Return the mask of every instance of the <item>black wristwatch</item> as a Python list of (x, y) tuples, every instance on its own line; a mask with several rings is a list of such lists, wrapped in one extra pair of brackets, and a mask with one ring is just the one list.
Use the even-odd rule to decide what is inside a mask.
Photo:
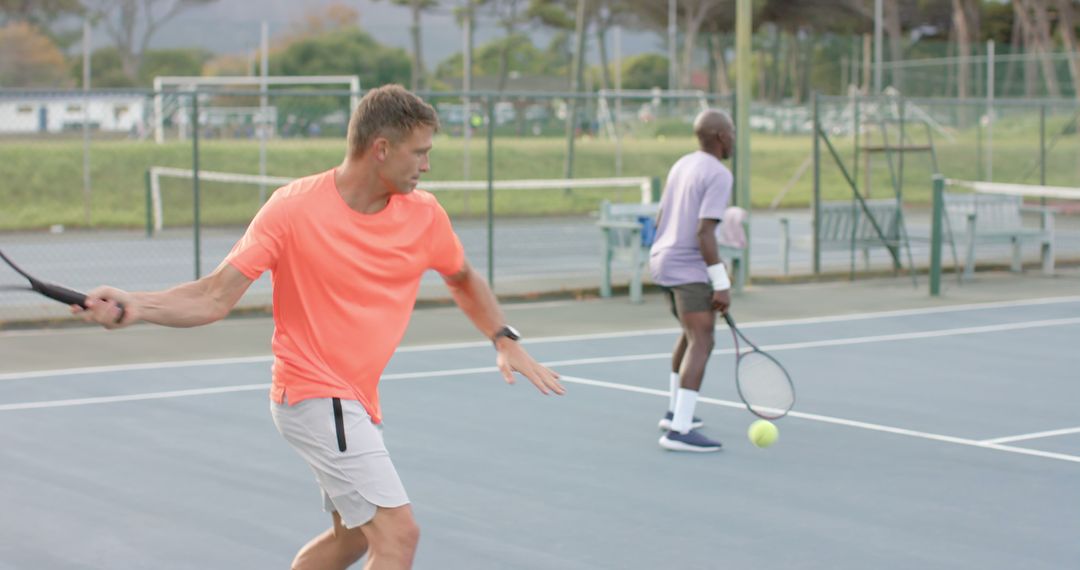
[(514, 328), (508, 325), (505, 325), (497, 331), (491, 338), (492, 342), (496, 343), (500, 338), (504, 337), (517, 342), (521, 337), (520, 333)]

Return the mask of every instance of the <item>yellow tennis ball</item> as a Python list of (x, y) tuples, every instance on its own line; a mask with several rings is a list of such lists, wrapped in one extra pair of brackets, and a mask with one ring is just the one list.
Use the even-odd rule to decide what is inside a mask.
[(764, 419), (760, 419), (753, 422), (748, 429), (748, 436), (751, 443), (757, 447), (762, 448), (768, 447), (775, 443), (778, 438), (778, 428), (772, 423)]

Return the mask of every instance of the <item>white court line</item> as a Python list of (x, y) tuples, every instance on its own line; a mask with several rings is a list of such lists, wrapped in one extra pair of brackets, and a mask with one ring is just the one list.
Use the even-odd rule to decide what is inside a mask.
[[(1065, 296), (1034, 299), (969, 304), (874, 312), (857, 313), (742, 323), (737, 325), (742, 329), (764, 328), (797, 325), (809, 325), (825, 323), (854, 321), (922, 315), (985, 310), (1031, 306), (1080, 302), (1080, 296)], [(591, 340), (626, 338), (680, 333), (681, 329), (677, 327), (605, 333), (594, 333), (522, 339), (524, 345)], [(490, 341), (471, 341), (462, 343), (419, 345), (398, 348), (398, 352), (410, 352), (477, 347), (487, 347)]]
[(117, 396), (71, 399), (0, 405), (0, 411), (8, 411), (34, 409), (66, 407), (148, 400), (207, 395), (269, 389), (270, 384), (252, 384), (244, 385), (210, 388), (136, 394)]
[[(1080, 302), (1080, 296), (1063, 296), (1031, 299), (977, 303), (885, 311), (868, 312), (754, 322), (739, 323), (740, 328), (748, 329), (755, 328), (840, 322), (969, 311), (974, 311)], [(675, 327), (653, 329), (530, 338), (523, 339), (523, 344), (534, 344), (601, 339), (624, 338), (678, 333), (681, 329)], [(46, 330), (20, 330), (0, 331), (0, 337), (37, 336), (59, 336), (69, 334), (101, 334), (101, 330), (96, 327), (80, 327), (80, 328)], [(397, 348), (399, 352), (452, 349), (488, 346), (490, 342), (485, 340), (456, 343), (405, 346)], [(518, 305), (506, 304), (503, 308), (530, 308), (534, 306), (553, 306), (579, 302), (567, 300)], [(247, 319), (228, 319), (209, 325), (214, 327), (244, 324)], [(138, 329), (127, 328), (120, 331), (113, 331), (112, 334), (131, 332)], [(460, 310), (455, 307), (440, 307), (432, 310)]]
[(1080, 427), (1074, 427), (1033, 433), (982, 440), (983, 443), (996, 444), (1036, 439), (1080, 433)]
[(238, 364), (264, 362), (271, 362), (274, 358), (270, 355), (257, 356), (195, 360), (153, 362), (130, 364), (95, 366), (0, 374), (0, 381), (7, 380), (16, 380), (58, 376), (65, 376), (100, 373), (163, 369), (188, 367)]
[[(1001, 445), (996, 443), (969, 439), (858, 421), (850, 420), (828, 416), (792, 411), (786, 416), (807, 420), (929, 440), (1032, 456), (1076, 463), (1080, 463), (1080, 456)], [(648, 394), (667, 398), (671, 395), (665, 391), (564, 375), (561, 379), (565, 382), (592, 386), (629, 392)], [(746, 409), (745, 403), (706, 397), (699, 397), (697, 401), (719, 406), (740, 409)]]
[[(811, 348), (863, 344), (955, 336), (1080, 324), (1080, 316), (1075, 318), (1055, 319), (916, 332), (833, 339), (769, 345), (759, 345), (762, 350), (773, 352)], [(269, 362), (273, 357), (263, 356), (168, 362), (92, 367), (0, 374), (0, 381), (109, 372), (247, 363)], [(597, 357), (551, 361), (545, 362), (546, 367), (638, 361), (670, 358), (670, 352), (604, 357)], [(713, 355), (734, 353), (734, 349), (715, 349)], [(418, 347), (413, 352), (423, 351)]]
[[(237, 392), (269, 390), (272, 385), (264, 383), (232, 386), (159, 392), (113, 396), (17, 403), (0, 405), (0, 412), (9, 411), (90, 405), (136, 401), (208, 395)], [(498, 372), (497, 366), (491, 366), (438, 371), (388, 374), (383, 376), (381, 380), (392, 380), (441, 377)]]
[[(794, 411), (790, 411), (789, 417), (936, 441), (1071, 462), (1080, 463), (1080, 456), (1001, 445), (1004, 438), (996, 440), (981, 441), (833, 417)], [(250, 384), (236, 386), (172, 391), (116, 396), (47, 401), (0, 405), (0, 411), (9, 411), (89, 405), (231, 393), (269, 389), (270, 384)], [(564, 375), (560, 377), (563, 382), (658, 396), (666, 398), (670, 395), (667, 391)], [(495, 373), (498, 369), (494, 366), (463, 369), (385, 375), (385, 380), (440, 377), (490, 372)], [(714, 405), (744, 410), (744, 403), (701, 396), (697, 401)]]
[[(777, 352), (789, 350), (886, 342), (978, 334), (1035, 328), (1080, 324), (1080, 317), (1075, 318), (1055, 319), (973, 327), (968, 327), (930, 331), (832, 339), (768, 345), (758, 345), (762, 350), (768, 352)], [(671, 352), (638, 354), (610, 357), (597, 357), (545, 362), (545, 366), (549, 367), (665, 359), (671, 358)], [(729, 354), (735, 353), (734, 348), (714, 349), (712, 355)]]

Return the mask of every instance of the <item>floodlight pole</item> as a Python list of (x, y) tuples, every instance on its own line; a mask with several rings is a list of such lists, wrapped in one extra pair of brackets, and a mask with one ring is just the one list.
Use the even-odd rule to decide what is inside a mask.
[[(268, 119), (267, 115), (268, 109), (267, 79), (268, 75), (268, 54), (269, 50), (268, 39), (268, 22), (264, 19), (261, 24), (261, 60), (260, 105), (258, 126), (259, 138), (259, 176), (266, 176), (267, 158)], [(260, 207), (266, 200), (266, 184), (259, 184), (259, 201)]]
[(199, 133), (199, 110), (198, 101), (199, 93), (197, 88), (192, 91), (192, 161), (193, 213), (194, 277), (197, 281), (201, 276), (201, 207)]
[(883, 0), (875, 0), (874, 11), (874, 72), (873, 76), (874, 86), (874, 95), (879, 95), (882, 91), (883, 41)]
[(735, 107), (736, 147), (734, 155), (735, 177), (735, 204), (749, 211), (750, 207), (750, 130), (749, 125), (752, 81), (751, 62), (751, 13), (752, 7), (751, 0), (737, 0), (736, 7), (736, 71), (737, 77)]
[(622, 112), (622, 49), (621, 26), (615, 26), (614, 31), (615, 55), (615, 113), (613, 122), (613, 131), (615, 139), (615, 176), (622, 176), (622, 144), (619, 123)]
[[(747, 220), (749, 224), (751, 207), (750, 192), (750, 140), (751, 134), (749, 125), (752, 81), (751, 62), (752, 4), (751, 0), (736, 0), (736, 72), (737, 76), (735, 110), (736, 149), (734, 155), (735, 177), (735, 203), (747, 211)], [(750, 255), (744, 260), (746, 275), (750, 275)], [(750, 237), (747, 235), (747, 252), (751, 251)]]
[(987, 109), (987, 138), (986, 169), (985, 178), (988, 182), (993, 180), (993, 137), (995, 80), (994, 75), (995, 44), (993, 40), (987, 40), (987, 85), (986, 89)]
[(464, 0), (463, 69), (463, 79), (462, 84), (464, 109), (462, 114), (463, 136), (463, 180), (470, 180), (470, 154), (469, 150), (472, 131), (470, 108), (471, 104), (470, 97), (472, 73), (472, 36), (473, 32), (472, 25), (472, 0)]
[(154, 94), (154, 135), (156, 144), (162, 144), (164, 141), (164, 134), (163, 130), (164, 126), (163, 116), (162, 81), (160, 77), (155, 77), (153, 84)]
[(677, 39), (677, 15), (676, 4), (677, 0), (668, 0), (668, 65), (669, 69), (668, 78), (668, 90), (672, 90), (677, 89), (676, 63), (677, 61), (676, 47)]
[(89, 20), (83, 20), (83, 66), (82, 83), (84, 95), (82, 128), (83, 140), (83, 186), (84, 208), (84, 225), (88, 227), (91, 225), (91, 183), (89, 149), (90, 142), (89, 127), (89, 113), (90, 99), (89, 95), (91, 76), (91, 28)]

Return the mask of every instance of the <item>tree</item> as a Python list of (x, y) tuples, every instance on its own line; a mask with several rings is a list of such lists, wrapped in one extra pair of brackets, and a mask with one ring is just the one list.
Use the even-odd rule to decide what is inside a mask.
[(1059, 24), (1058, 28), (1067, 54), (1070, 74), (1073, 85), (1073, 97), (1080, 99), (1080, 63), (1077, 56), (1077, 49), (1075, 3), (1071, 0), (1057, 0), (1057, 6), (1059, 18)]
[[(1023, 32), (1023, 44), (1035, 53), (1042, 66), (1043, 76), (1050, 97), (1060, 97), (1060, 92), (1056, 72), (1050, 56), (1053, 49), (1050, 28), (1050, 18), (1048, 14), (1048, 0), (1014, 0), (1013, 5), (1020, 28)], [(1028, 67), (1026, 92), (1030, 96), (1034, 94), (1034, 71), (1033, 67)]]
[[(147, 50), (143, 56), (143, 63), (138, 76), (134, 81), (123, 72), (122, 56), (117, 48), (109, 46), (94, 51), (91, 55), (91, 84), (98, 88), (120, 88), (141, 86), (150, 87), (155, 77), (167, 75), (174, 76), (183, 76), (202, 75), (204, 66), (213, 55), (203, 49), (181, 49)], [(71, 70), (72, 78), (80, 78), (82, 74), (82, 59), (78, 58)]]
[(155, 77), (160, 76), (181, 76), (202, 75), (204, 66), (211, 58), (212, 54), (205, 50), (197, 48), (190, 48), (186, 49), (173, 49), (147, 50), (144, 55), (138, 82), (142, 85), (152, 85)]
[(0, 0), (0, 25), (18, 22), (23, 22), (33, 25), (55, 42), (61, 50), (65, 49), (78, 38), (81, 32), (74, 30), (61, 31), (54, 25), (59, 21), (82, 15), (83, 10), (79, 0)]
[(735, 13), (734, 7), (729, 10), (721, 10), (703, 22), (701, 32), (705, 39), (707, 54), (709, 83), (709, 92), (727, 95), (731, 92), (730, 78), (725, 55), (729, 45), (733, 45), (733, 40)]
[[(551, 67), (550, 54), (537, 48), (528, 35), (519, 33), (509, 37), (499, 38), (478, 47), (473, 59), (473, 75), (503, 78), (511, 72), (515, 72), (525, 75), (544, 75)], [(440, 63), (435, 70), (435, 77), (445, 80), (463, 76), (463, 53), (457, 53)]]
[(409, 78), (410, 71), (409, 58), (405, 51), (397, 48), (389, 48), (380, 44), (369, 35), (358, 28), (354, 27), (293, 42), (271, 56), (270, 71), (272, 75), (358, 75), (364, 88), (391, 83), (402, 83)]
[(668, 87), (669, 71), (667, 58), (661, 55), (649, 53), (632, 56), (624, 60), (622, 73), (623, 85), (624, 89), (650, 89), (657, 87), (666, 89)]
[[(848, 0), (844, 2), (832, 2), (828, 0), (767, 0), (762, 6), (758, 19), (763, 26), (774, 25), (776, 30), (772, 38), (772, 65), (768, 70), (771, 76), (762, 77), (763, 88), (759, 94), (776, 100), (789, 96), (798, 101), (804, 101), (809, 96), (814, 60), (827, 43), (824, 39), (831, 33), (866, 32), (873, 18), (872, 0), (867, 4), (861, 0)], [(837, 64), (834, 59), (826, 63)]]
[(335, 31), (355, 28), (359, 26), (359, 12), (347, 4), (334, 3), (321, 10), (314, 10), (306, 12), (304, 18), (291, 24), (291, 33), (285, 37), (284, 42), (289, 43)]
[(979, 27), (980, 16), (979, 12), (980, 4), (979, 0), (952, 0), (952, 24), (957, 47), (957, 53), (959, 57), (957, 91), (957, 96), (962, 99), (967, 98), (969, 93), (968, 86), (971, 63), (969, 59), (971, 54), (971, 47), (980, 36)]
[[(358, 75), (362, 87), (366, 89), (389, 83), (403, 83), (409, 78), (411, 66), (408, 54), (402, 49), (382, 46), (368, 34), (355, 26), (291, 42), (277, 52), (271, 54), (269, 67), (271, 75)], [(280, 120), (290, 120), (294, 130), (306, 133), (311, 125), (320, 121), (329, 114), (346, 107), (345, 97), (318, 95), (314, 93), (310, 96), (290, 95), (275, 98)]]
[(389, 0), (394, 4), (409, 7), (411, 15), (410, 33), (412, 40), (412, 57), (411, 86), (413, 90), (422, 90), (426, 87), (425, 78), (425, 71), (422, 54), (421, 15), (423, 11), (429, 10), (438, 6), (440, 0)]
[(733, 20), (735, 5), (731, 0), (684, 0), (682, 4), (685, 27), (683, 63), (683, 68), (680, 74), (681, 78), (681, 87), (685, 89), (691, 87), (691, 81), (693, 73), (693, 57), (697, 47), (698, 33), (706, 19), (715, 18), (723, 13), (730, 13)]
[(591, 12), (590, 19), (594, 24), (601, 69), (600, 82), (604, 89), (610, 89), (614, 87), (614, 82), (610, 74), (611, 68), (607, 51), (607, 36), (610, 30), (616, 26), (626, 27), (635, 23), (636, 19), (627, 0), (593, 0), (588, 6)]
[[(114, 46), (107, 46), (94, 51), (91, 55), (91, 79), (90, 84), (97, 88), (124, 88), (137, 86), (137, 81), (127, 76), (123, 70), (122, 57), (118, 49)], [(73, 77), (82, 77), (82, 61), (80, 57), (75, 63), (72, 72)]]
[(497, 88), (500, 92), (504, 90), (510, 69), (510, 56), (516, 45), (516, 41), (527, 39), (531, 48), (533, 43), (523, 34), (518, 34), (518, 27), (523, 25), (530, 20), (526, 11), (526, 0), (479, 0), (479, 6), (488, 8), (489, 13), (494, 15), (499, 26), (503, 28), (504, 36), (503, 41), (499, 42), (498, 61), (498, 81)]
[(23, 22), (41, 26), (48, 24), (63, 16), (80, 14), (82, 10), (79, 0), (0, 0), (0, 23), (6, 24), (14, 22)]
[[(576, 30), (576, 21), (574, 12), (577, 0), (532, 0), (527, 12), (528, 16), (531, 20), (556, 31), (548, 50), (555, 60), (565, 62), (560, 68), (564, 67), (571, 72), (568, 78), (568, 84), (574, 83), (572, 73), (578, 60), (584, 60), (584, 32), (588, 27), (588, 21), (581, 21), (582, 39), (580, 43), (582, 49), (572, 49), (570, 42), (571, 38), (570, 33)], [(584, 14), (589, 15), (586, 4)], [(579, 42), (576, 36), (575, 45)]]
[(27, 87), (50, 88), (71, 87), (64, 56), (54, 42), (37, 28), (26, 22), (13, 22), (0, 29), (0, 73), (0, 87)]
[(184, 10), (211, 3), (217, 0), (84, 0), (85, 8), (92, 18), (103, 25), (108, 36), (112, 39), (121, 59), (121, 67), (124, 75), (133, 81), (137, 81), (144, 54), (152, 37), (166, 23)]

